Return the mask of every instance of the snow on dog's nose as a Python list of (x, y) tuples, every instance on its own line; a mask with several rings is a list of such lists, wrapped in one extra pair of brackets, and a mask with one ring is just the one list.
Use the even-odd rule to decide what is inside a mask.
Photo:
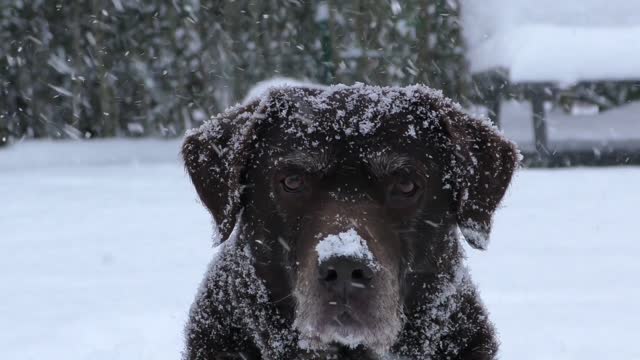
[(342, 304), (348, 304), (348, 298), (354, 293), (370, 288), (371, 281), (379, 267), (365, 240), (352, 228), (337, 235), (328, 235), (319, 242), (315, 249), (318, 255), (319, 280), (326, 290), (338, 301)]
[(332, 234), (325, 237), (316, 245), (315, 249), (318, 256), (318, 263), (321, 264), (325, 261), (335, 257), (339, 257), (350, 258), (360, 260), (365, 263), (370, 267), (377, 270), (379, 266), (372, 253), (369, 249), (365, 240), (353, 228), (336, 235)]

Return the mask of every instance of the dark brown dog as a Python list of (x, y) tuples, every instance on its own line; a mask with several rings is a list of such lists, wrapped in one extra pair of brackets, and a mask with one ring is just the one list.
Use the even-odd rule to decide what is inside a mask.
[(442, 359), (494, 359), (498, 347), (494, 332), (463, 263), (460, 234), (475, 248), (486, 248), (492, 216), (506, 189), (519, 159), (515, 145), (501, 137), (490, 124), (468, 117), (459, 106), (427, 87), (383, 88), (358, 85), (332, 87), (327, 89), (277, 88), (248, 104), (232, 108), (187, 135), (183, 148), (184, 161), (198, 194), (215, 219), (220, 238), (226, 241), (210, 268), (194, 303), (186, 330), (185, 359)]

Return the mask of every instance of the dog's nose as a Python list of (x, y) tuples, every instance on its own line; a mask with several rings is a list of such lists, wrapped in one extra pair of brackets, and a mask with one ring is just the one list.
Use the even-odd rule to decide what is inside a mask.
[(367, 288), (373, 277), (374, 273), (371, 267), (364, 262), (354, 259), (341, 257), (337, 257), (325, 261), (319, 265), (319, 274), (321, 282), (331, 290), (342, 291), (349, 293), (350, 291)]

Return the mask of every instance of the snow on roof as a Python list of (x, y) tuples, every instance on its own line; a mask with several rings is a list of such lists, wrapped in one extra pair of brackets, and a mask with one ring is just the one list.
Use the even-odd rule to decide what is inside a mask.
[(570, 84), (583, 80), (613, 80), (640, 79), (640, 47), (636, 44), (640, 36), (640, 26), (631, 28), (585, 28), (563, 27), (552, 25), (529, 25), (523, 26), (508, 34), (502, 34), (486, 41), (483, 45), (471, 51), (472, 71), (477, 72), (499, 67), (508, 68), (510, 81), (517, 82), (551, 81)]
[(640, 2), (625, 2), (597, 0), (569, 0), (562, 2), (547, 0), (489, 0), (481, 4), (467, 0), (463, 9), (464, 32), (469, 48), (469, 58), (472, 72), (480, 72), (494, 68), (508, 69), (510, 80), (514, 82), (540, 82), (549, 81), (570, 84), (583, 80), (640, 80), (640, 47), (636, 44), (640, 36)]

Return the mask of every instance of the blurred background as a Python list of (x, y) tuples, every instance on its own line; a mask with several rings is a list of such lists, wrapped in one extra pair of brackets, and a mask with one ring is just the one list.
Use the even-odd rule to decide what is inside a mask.
[(323, 84), (363, 82), (384, 85), (426, 84), (439, 89), (471, 110), (488, 116), (522, 147), (529, 163), (541, 165), (640, 163), (640, 122), (638, 118), (640, 95), (640, 51), (636, 42), (640, 35), (640, 3), (630, 1), (576, 0), (563, 1), (503, 0), (391, 0), (317, 1), (301, 0), (229, 1), (85, 0), (76, 2), (4, 0), (0, 1), (0, 145), (31, 138), (82, 139), (118, 137), (176, 137), (242, 99), (256, 83), (279, 76)]
[(525, 168), (518, 171), (496, 216), (488, 252), (467, 250), (469, 267), (500, 334), (502, 359), (542, 360), (555, 359), (640, 359), (640, 348), (634, 345), (640, 337), (639, 237), (635, 228), (640, 190), (640, 1), (618, 0), (169, 0), (0, 0), (0, 359), (162, 360), (180, 358), (183, 324), (202, 275), (217, 249), (211, 248), (211, 217), (200, 205), (181, 164), (179, 149), (184, 130), (198, 126), (223, 109), (276, 83), (366, 83), (382, 85), (428, 84), (461, 103), (470, 113), (488, 117), (522, 148)]

